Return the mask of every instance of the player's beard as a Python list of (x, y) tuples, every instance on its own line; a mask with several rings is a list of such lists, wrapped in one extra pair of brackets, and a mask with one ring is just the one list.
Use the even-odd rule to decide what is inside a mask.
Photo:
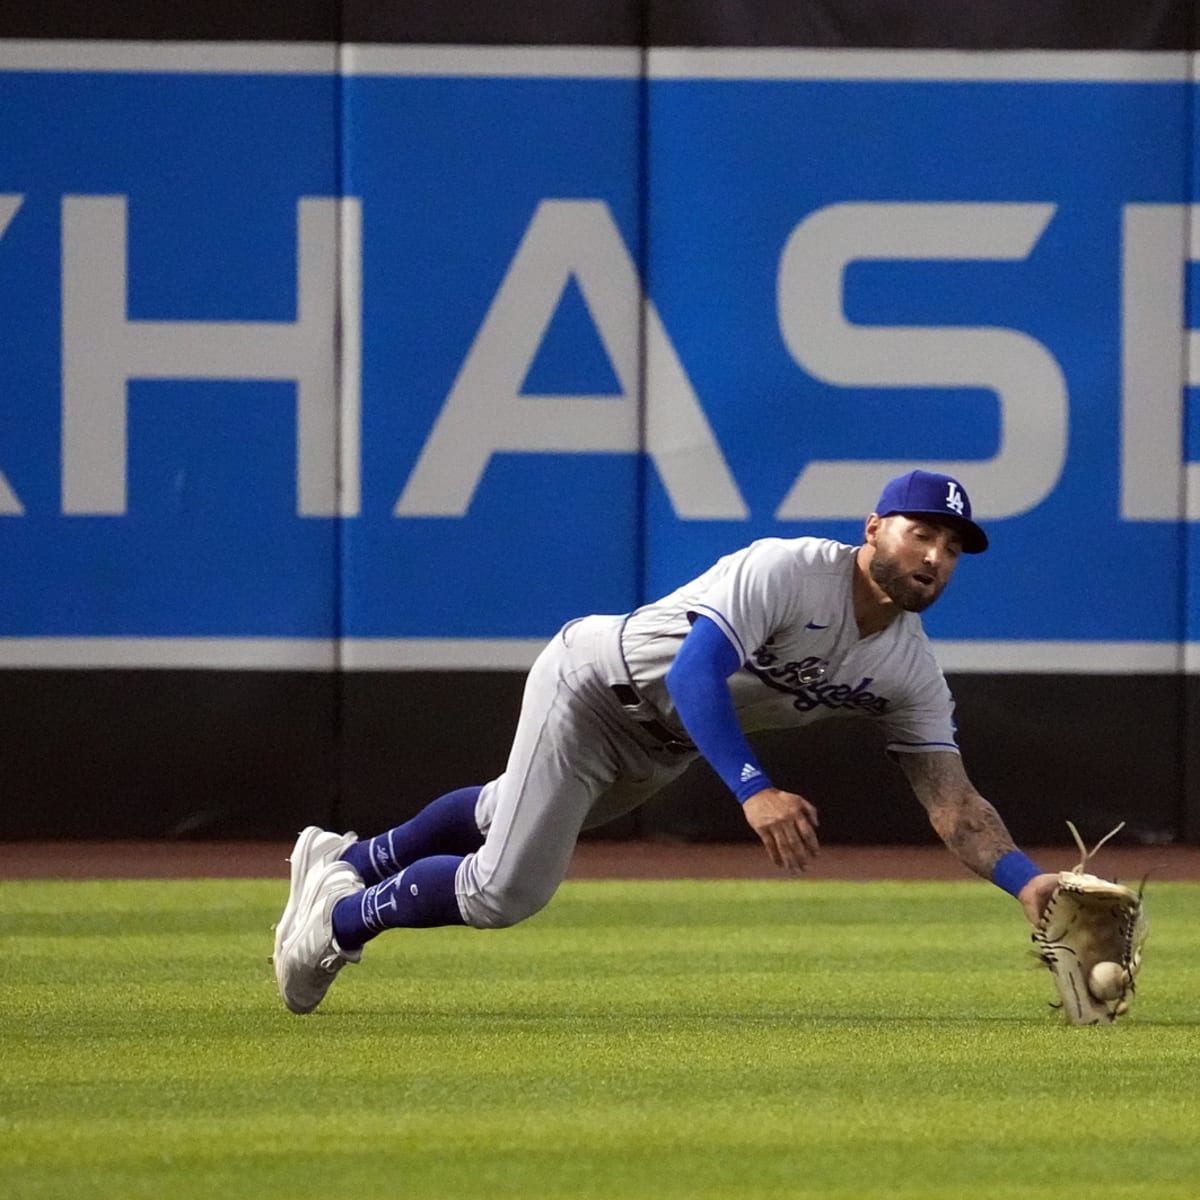
[(935, 578), (932, 588), (923, 588), (913, 578), (914, 572), (901, 568), (896, 560), (877, 548), (869, 567), (870, 577), (892, 601), (905, 611), (917, 613), (923, 612), (938, 599), (945, 587), (945, 581), (939, 581)]

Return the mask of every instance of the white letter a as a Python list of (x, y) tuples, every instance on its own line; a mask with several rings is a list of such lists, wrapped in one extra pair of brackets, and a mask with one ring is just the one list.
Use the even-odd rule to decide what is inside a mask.
[[(600, 201), (545, 201), (539, 204), (395, 509), (395, 516), (461, 516), (467, 511), (492, 454), (499, 452), (584, 453), (635, 453), (643, 448), (640, 414), (639, 314), (645, 320), (647, 395), (644, 448), (654, 461), (677, 515), (694, 519), (744, 519), (747, 511), (704, 414), (653, 306), (643, 299), (636, 270), (607, 206)], [(622, 389), (619, 396), (525, 396), (519, 392), (570, 277), (574, 275)]]

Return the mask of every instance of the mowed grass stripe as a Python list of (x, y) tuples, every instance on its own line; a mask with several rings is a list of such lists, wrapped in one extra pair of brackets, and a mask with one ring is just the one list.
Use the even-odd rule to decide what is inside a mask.
[(279, 1005), (267, 954), (286, 885), (276, 881), (0, 883), (5, 974), (0, 990), (0, 1195), (7, 1197), (439, 1197), (1018, 1197), (1035, 1188), (1101, 1189), (1107, 1197), (1195, 1197), (1199, 1164), (1197, 997), (1200, 993), (1200, 886), (1164, 883), (1150, 890), (1152, 933), (1135, 1013), (1114, 1030), (1064, 1029), (1048, 1008), (1050, 982), (1028, 954), (1028, 933), (1015, 903), (984, 884), (750, 882), (570, 883), (533, 922), (495, 934), (458, 929), (384, 935), (339, 980), (319, 1013), (296, 1019)]

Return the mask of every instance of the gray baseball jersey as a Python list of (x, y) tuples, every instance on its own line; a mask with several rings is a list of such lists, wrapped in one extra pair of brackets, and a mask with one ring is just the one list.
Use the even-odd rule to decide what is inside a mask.
[(765, 538), (720, 559), (709, 570), (660, 600), (632, 613), (624, 631), (624, 653), (634, 684), (673, 727), (678, 727), (664, 678), (695, 614), (711, 618), (732, 642), (742, 666), (728, 681), (740, 723), (745, 732), (800, 725), (835, 716), (865, 716), (879, 720), (891, 751), (955, 750), (952, 698), (917, 614), (905, 612), (880, 633), (860, 639), (853, 609), (851, 582), (856, 548), (828, 540), (809, 537), (796, 539)]

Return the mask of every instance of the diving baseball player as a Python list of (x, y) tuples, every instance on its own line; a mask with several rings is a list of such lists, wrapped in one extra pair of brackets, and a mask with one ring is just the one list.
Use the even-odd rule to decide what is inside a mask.
[(276, 929), (274, 963), (281, 998), (293, 1013), (315, 1010), (343, 965), (360, 961), (364, 944), (386, 929), (455, 925), (498, 929), (527, 919), (548, 902), (565, 876), (580, 831), (633, 810), (703, 757), (727, 785), (776, 866), (798, 872), (818, 853), (818, 812), (808, 800), (769, 779), (745, 735), (757, 731), (852, 716), (876, 721), (940, 838), (967, 867), (1017, 897), (1034, 923), (1057, 883), (1016, 848), (996, 810), (973, 788), (955, 742), (952, 699), (917, 615), (939, 598), (963, 553), (981, 553), (988, 543), (960, 483), (949, 476), (915, 471), (887, 483), (857, 547), (819, 538), (763, 539), (725, 557), (680, 589), (625, 616), (592, 615), (569, 622), (543, 651), (530, 671), (507, 767), (495, 780), (440, 796), (408, 822), (366, 841), (308, 826), (292, 851), (290, 897)]

